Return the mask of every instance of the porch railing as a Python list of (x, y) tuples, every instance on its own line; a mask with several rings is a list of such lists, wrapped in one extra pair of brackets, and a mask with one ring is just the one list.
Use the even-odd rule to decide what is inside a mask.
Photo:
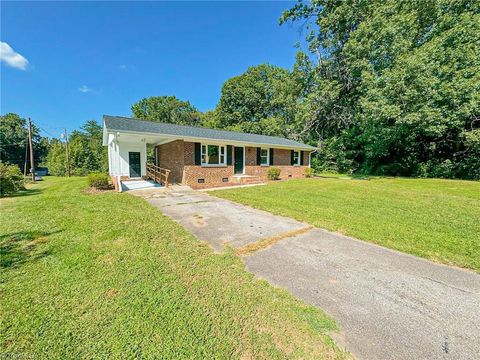
[(168, 180), (171, 170), (159, 167), (152, 163), (147, 163), (146, 166), (146, 177), (166, 187), (169, 185)]

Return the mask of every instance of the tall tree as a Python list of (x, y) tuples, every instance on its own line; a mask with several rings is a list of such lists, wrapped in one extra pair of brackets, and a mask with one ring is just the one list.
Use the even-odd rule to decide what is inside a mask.
[[(104, 172), (108, 171), (108, 161), (107, 148), (102, 145), (102, 127), (94, 120), (89, 120), (78, 130), (73, 131), (69, 138), (70, 169), (73, 175), (84, 176), (91, 172), (97, 171)], [(59, 176), (66, 176), (66, 151), (64, 143), (57, 140), (52, 140), (49, 153), (47, 159), (47, 165), (51, 174)]]
[[(5, 163), (15, 164), (23, 171), (25, 156), (25, 149), (28, 143), (27, 137), (28, 135), (27, 124), (25, 119), (14, 113), (10, 113), (0, 116), (0, 160)], [(32, 127), (32, 139), (34, 151), (34, 158), (36, 165), (43, 161), (47, 153), (48, 147), (48, 143), (47, 139), (40, 136), (39, 128), (33, 124)], [(27, 169), (31, 168), (29, 159), (27, 159)]]
[(301, 1), (282, 15), (281, 22), (307, 20), (309, 48), (317, 59), (314, 75), (314, 83), (303, 104), (306, 127), (325, 149), (331, 149), (342, 158), (349, 158), (352, 168), (366, 172), (406, 175), (437, 176), (479, 178), (479, 159), (475, 154), (477, 134), (479, 128), (480, 58), (480, 2), (472, 0), (382, 1), (350, 0), (346, 1), (316, 0), (307, 3)]
[(200, 121), (200, 112), (189, 102), (180, 100), (174, 96), (156, 96), (154, 97), (144, 98), (131, 106), (133, 116), (139, 119), (184, 125), (198, 125)]
[(270, 135), (289, 135), (289, 126), (294, 122), (297, 91), (294, 80), (288, 70), (268, 64), (262, 64), (247, 69), (245, 73), (227, 80), (223, 86), (220, 100), (216, 110), (218, 119), (218, 127), (241, 131), (252, 132)]

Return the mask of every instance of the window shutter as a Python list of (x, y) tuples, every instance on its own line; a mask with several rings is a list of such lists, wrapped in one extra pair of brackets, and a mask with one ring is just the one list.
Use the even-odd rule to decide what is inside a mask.
[(227, 165), (232, 165), (232, 148), (233, 146), (231, 145), (227, 145)]
[(194, 144), (195, 148), (195, 152), (194, 156), (195, 160), (195, 165), (201, 165), (201, 144), (197, 142), (195, 143)]
[(291, 150), (291, 165), (294, 165), (294, 150)]
[(273, 161), (273, 153), (274, 149), (272, 148), (270, 148), (269, 153), (269, 165), (273, 165), (274, 164)]
[(304, 158), (303, 153), (304, 155), (304, 151), (300, 151), (300, 165), (304, 165)]
[(257, 147), (257, 165), (261, 165), (261, 148)]

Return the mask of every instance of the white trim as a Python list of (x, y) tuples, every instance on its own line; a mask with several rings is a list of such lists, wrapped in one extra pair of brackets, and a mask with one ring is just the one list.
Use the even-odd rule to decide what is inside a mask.
[[(246, 148), (245, 146), (239, 146), (233, 145), (232, 154), (232, 158), (233, 158), (232, 162), (234, 174), (234, 176), (237, 175), (243, 175), (245, 174), (246, 166), (246, 160), (245, 156), (246, 156), (245, 150), (246, 152)], [(235, 171), (235, 147), (239, 148), (241, 147), (243, 150), (243, 162), (242, 173), (240, 174), (236, 174)]]
[[(202, 143), (201, 142), (200, 147), (201, 167), (226, 167), (227, 165), (227, 145), (225, 144), (217, 144), (206, 143)], [(218, 147), (218, 152), (219, 162), (218, 164), (214, 164), (208, 163), (208, 147), (210, 146), (214, 147)], [(220, 162), (220, 161), (222, 154), (222, 147), (223, 149), (223, 162)], [(207, 162), (203, 163), (203, 158), (204, 154)], [(205, 146), (206, 153), (203, 152), (203, 147)]]
[(246, 168), (246, 146), (243, 146), (243, 167), (242, 174), (245, 174)]
[[(296, 150), (292, 150), (295, 152), (293, 153), (297, 152), (298, 154), (297, 158), (297, 162), (292, 165), (294, 166), (301, 166), (301, 155), (302, 155), (301, 151)], [(295, 154), (294, 156), (295, 159)]]
[[(266, 167), (270, 166), (270, 148), (260, 147), (260, 166), (262, 166)], [(262, 164), (262, 150), (267, 150), (267, 162), (266, 164)]]
[(163, 140), (153, 144), (155, 146), (157, 146), (169, 143), (178, 140), (176, 139), (165, 139)]
[(310, 151), (317, 149), (317, 148), (312, 149), (312, 147), (293, 146), (273, 144), (271, 143), (263, 143), (244, 141), (238, 141), (222, 139), (213, 139), (202, 137), (192, 137), (194, 136), (186, 137), (182, 136), (165, 134), (144, 132), (134, 132), (136, 131), (122, 132), (111, 129), (111, 130), (106, 129), (108, 133), (112, 133), (116, 132), (118, 134), (138, 135), (143, 137), (148, 136), (169, 138), (175, 140), (182, 140), (192, 142), (205, 142), (211, 144), (226, 144), (239, 146), (262, 147), (268, 147), (280, 149), (285, 149), (290, 150), (294, 149)]

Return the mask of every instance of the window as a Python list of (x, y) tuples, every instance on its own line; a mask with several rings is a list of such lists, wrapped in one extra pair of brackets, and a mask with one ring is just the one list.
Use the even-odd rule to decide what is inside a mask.
[(293, 154), (293, 164), (296, 165), (300, 165), (300, 158), (299, 151), (294, 151)]
[(225, 165), (225, 161), (226, 155), (225, 146), (213, 145), (206, 145), (202, 144), (201, 149), (201, 165)]
[(260, 152), (260, 164), (264, 166), (268, 166), (269, 164), (269, 151), (268, 147), (267, 149), (262, 148)]

